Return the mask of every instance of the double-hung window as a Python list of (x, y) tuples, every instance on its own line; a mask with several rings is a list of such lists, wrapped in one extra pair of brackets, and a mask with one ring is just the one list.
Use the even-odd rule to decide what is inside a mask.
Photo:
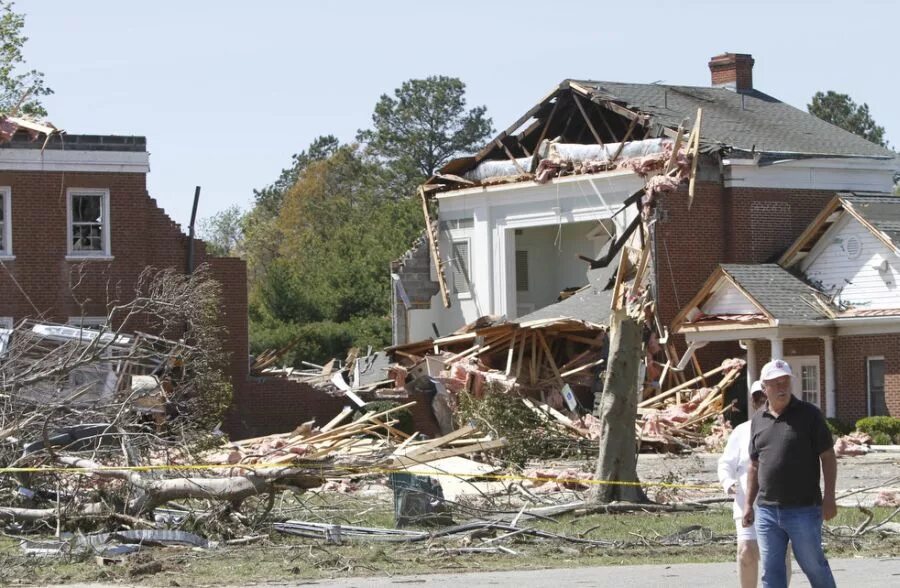
[(67, 191), (68, 211), (68, 256), (76, 258), (103, 257), (111, 257), (110, 244), (109, 215), (109, 191), (105, 189), (85, 189), (71, 188)]
[(11, 206), (11, 189), (8, 187), (0, 187), (0, 259), (5, 258), (10, 258), (13, 256), (12, 247), (12, 229)]

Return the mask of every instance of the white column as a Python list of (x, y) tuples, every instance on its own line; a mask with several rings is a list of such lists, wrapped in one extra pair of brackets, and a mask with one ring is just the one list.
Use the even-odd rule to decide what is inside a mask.
[(783, 339), (778, 337), (773, 337), (770, 339), (771, 347), (771, 359), (784, 359)]
[(825, 385), (826, 417), (831, 418), (836, 417), (836, 407), (835, 374), (833, 342), (833, 336), (824, 336), (822, 338), (824, 345)]
[(746, 363), (747, 385), (747, 397), (748, 417), (750, 408), (752, 406), (751, 389), (752, 385), (758, 378), (757, 360), (756, 349), (754, 340), (745, 340), (746, 350)]

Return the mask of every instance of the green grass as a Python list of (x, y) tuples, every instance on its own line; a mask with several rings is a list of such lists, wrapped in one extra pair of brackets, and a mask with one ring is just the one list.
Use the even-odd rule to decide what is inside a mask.
[[(461, 540), (444, 540), (426, 544), (351, 543), (340, 546), (324, 546), (320, 542), (272, 533), (266, 543), (236, 547), (224, 547), (204, 552), (172, 548), (154, 548), (123, 559), (123, 563), (101, 566), (91, 556), (73, 560), (23, 558), (14, 539), (0, 539), (0, 584), (24, 580), (35, 585), (89, 581), (110, 581), (140, 583), (149, 586), (194, 586), (358, 576), (607, 565), (732, 561), (734, 556), (734, 527), (730, 508), (690, 513), (565, 515), (554, 522), (542, 520), (527, 523), (533, 527), (569, 536), (620, 542), (616, 547), (593, 547), (555, 540), (538, 540), (520, 535), (501, 543), (520, 554), (451, 554), (446, 549), (461, 546)], [(826, 535), (826, 548), (831, 557), (900, 555), (900, 538), (870, 533), (854, 540)], [(357, 500), (351, 497), (344, 503), (326, 509), (324, 503), (309, 511), (317, 516), (301, 518), (367, 526), (389, 526), (390, 521), (383, 508), (348, 516)], [(703, 527), (702, 536), (716, 541), (672, 546), (660, 545), (660, 540), (691, 526)], [(858, 509), (840, 508), (838, 517), (827, 525), (856, 528), (866, 517)], [(893, 512), (888, 508), (872, 508), (877, 523)], [(478, 538), (467, 543), (473, 546), (485, 538)], [(155, 573), (133, 575), (147, 569)]]

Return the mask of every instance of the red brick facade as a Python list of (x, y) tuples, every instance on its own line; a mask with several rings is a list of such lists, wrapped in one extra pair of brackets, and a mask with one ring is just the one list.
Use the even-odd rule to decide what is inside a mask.
[[(659, 286), (659, 311), (662, 324), (670, 325), (675, 315), (694, 296), (720, 263), (762, 263), (775, 261), (821, 211), (834, 196), (832, 191), (745, 188), (728, 188), (716, 181), (704, 181), (697, 184), (693, 204), (689, 210), (686, 186), (665, 196), (660, 204), (660, 221), (656, 225), (657, 278)], [(834, 338), (834, 349), (836, 383), (837, 417), (852, 423), (867, 414), (866, 357), (885, 356), (885, 395), (890, 415), (900, 416), (900, 333), (886, 335)], [(789, 339), (784, 341), (785, 357), (818, 355), (820, 367), (821, 408), (827, 411), (824, 386), (824, 345), (821, 339)], [(704, 370), (717, 366), (725, 358), (745, 355), (736, 342), (709, 343), (696, 353)], [(770, 359), (769, 341), (756, 341), (757, 368)], [(676, 335), (673, 339), (680, 353), (685, 349), (684, 338)]]

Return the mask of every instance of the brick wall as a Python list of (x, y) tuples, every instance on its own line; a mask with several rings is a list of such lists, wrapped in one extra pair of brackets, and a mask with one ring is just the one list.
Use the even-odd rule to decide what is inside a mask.
[[(133, 298), (135, 282), (146, 267), (186, 269), (190, 239), (147, 193), (145, 177), (143, 173), (0, 172), (0, 186), (11, 187), (11, 222), (14, 260), (4, 260), (0, 269), (0, 316), (11, 317), (16, 321), (31, 318), (64, 323), (74, 316), (106, 316), (108, 302)], [(241, 259), (208, 257), (203, 241), (195, 240), (195, 266), (208, 261), (211, 275), (222, 287), (222, 323), (227, 333), (224, 346), (229, 355), (229, 376), (234, 387), (236, 401), (240, 400), (248, 370), (248, 332), (246, 264)], [(67, 188), (109, 189), (109, 218), (111, 259), (67, 261)], [(147, 330), (142, 321), (126, 325), (127, 330)]]
[(823, 191), (746, 188), (726, 188), (724, 192), (725, 214), (723, 220), (728, 236), (725, 241), (726, 248), (723, 262), (732, 263), (755, 263), (774, 262), (794, 241), (835, 195), (834, 191)]
[(885, 398), (890, 415), (900, 418), (900, 334), (885, 334), (864, 336), (840, 337), (835, 340), (835, 349), (837, 401), (837, 416), (850, 424), (867, 415), (867, 358), (880, 356), (885, 358)]

